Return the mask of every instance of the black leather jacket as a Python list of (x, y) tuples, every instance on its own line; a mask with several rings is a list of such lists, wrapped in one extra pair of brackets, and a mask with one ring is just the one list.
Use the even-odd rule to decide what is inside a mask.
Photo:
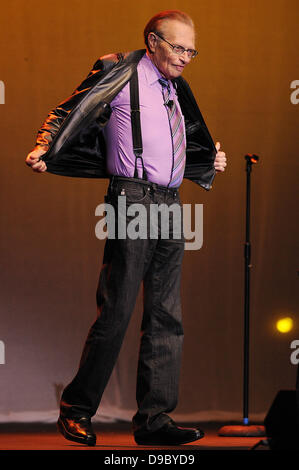
[[(50, 112), (42, 126), (38, 132), (36, 145), (45, 147), (48, 151), (41, 157), (46, 163), (48, 172), (60, 175), (76, 177), (105, 178), (109, 177), (106, 171), (106, 148), (102, 130), (109, 119), (111, 112), (110, 103), (130, 79), (140, 60), (146, 51), (143, 49), (124, 54), (114, 54), (102, 57), (94, 65), (92, 70), (71, 96), (62, 102)], [(215, 146), (190, 88), (184, 78), (180, 77), (173, 80), (176, 86), (180, 105), (185, 119), (187, 143), (185, 177), (195, 182), (205, 189), (209, 190), (215, 176), (214, 162), (216, 153)]]

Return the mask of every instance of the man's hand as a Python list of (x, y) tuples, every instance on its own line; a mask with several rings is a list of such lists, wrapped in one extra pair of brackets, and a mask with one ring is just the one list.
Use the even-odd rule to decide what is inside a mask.
[(214, 163), (214, 168), (215, 166), (216, 171), (220, 172), (224, 172), (227, 165), (226, 160), (226, 154), (222, 151), (220, 151), (220, 144), (218, 141), (215, 146), (217, 151)]
[(44, 161), (40, 160), (41, 156), (46, 153), (46, 150), (40, 147), (35, 147), (27, 156), (25, 162), (28, 166), (30, 166), (34, 171), (39, 172), (43, 172), (47, 170), (47, 167)]

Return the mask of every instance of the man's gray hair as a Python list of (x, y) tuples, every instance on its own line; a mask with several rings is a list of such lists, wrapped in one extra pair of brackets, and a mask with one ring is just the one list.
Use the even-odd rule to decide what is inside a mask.
[(163, 20), (174, 20), (179, 21), (188, 25), (194, 28), (194, 24), (193, 21), (189, 15), (179, 10), (166, 10), (158, 13), (151, 18), (145, 27), (144, 32), (144, 40), (147, 47), (149, 48), (148, 41), (148, 36), (150, 32), (154, 32), (159, 30), (160, 25)]

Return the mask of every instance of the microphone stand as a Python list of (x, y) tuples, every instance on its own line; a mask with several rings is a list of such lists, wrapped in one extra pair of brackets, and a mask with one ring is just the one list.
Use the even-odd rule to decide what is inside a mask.
[(245, 155), (247, 176), (246, 181), (246, 225), (245, 234), (244, 255), (245, 267), (244, 298), (244, 344), (243, 387), (243, 425), (236, 425), (224, 426), (220, 428), (218, 435), (223, 436), (233, 436), (246, 437), (265, 436), (265, 426), (249, 425), (248, 409), (249, 389), (249, 312), (250, 290), (250, 270), (251, 266), (250, 262), (251, 256), (250, 231), (250, 180), (252, 168), (252, 164), (256, 164), (260, 158), (256, 155), (248, 154)]

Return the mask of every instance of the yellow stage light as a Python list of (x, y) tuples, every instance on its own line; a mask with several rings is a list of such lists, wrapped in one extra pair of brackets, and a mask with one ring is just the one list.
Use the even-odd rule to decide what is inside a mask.
[(279, 319), (276, 323), (276, 327), (279, 332), (282, 333), (286, 333), (292, 330), (293, 326), (293, 319), (290, 317), (286, 317)]

